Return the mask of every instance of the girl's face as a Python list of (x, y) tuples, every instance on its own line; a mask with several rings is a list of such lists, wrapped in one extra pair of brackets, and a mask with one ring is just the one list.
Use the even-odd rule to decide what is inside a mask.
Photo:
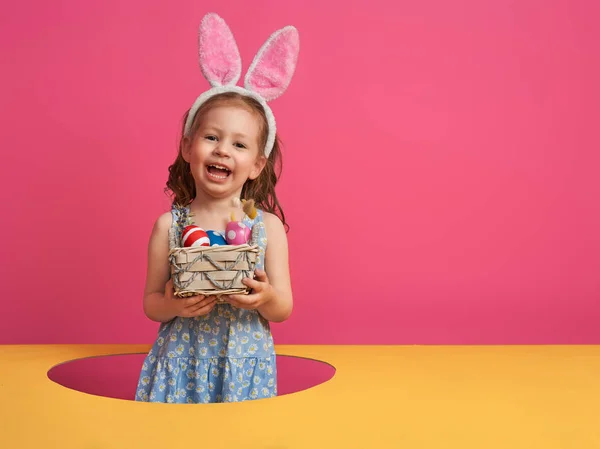
[(246, 108), (234, 105), (222, 105), (211, 108), (204, 114), (193, 139), (185, 142), (182, 153), (184, 160), (190, 164), (191, 172), (195, 180), (197, 191), (201, 190), (210, 196), (221, 198), (233, 195), (239, 195), (244, 184), (248, 179), (255, 179), (263, 169), (266, 161), (259, 148), (260, 130), (260, 124), (258, 116)]

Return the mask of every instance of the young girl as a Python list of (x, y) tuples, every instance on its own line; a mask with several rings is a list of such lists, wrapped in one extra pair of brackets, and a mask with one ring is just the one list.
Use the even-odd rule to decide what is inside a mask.
[[(281, 156), (273, 115), (267, 103), (285, 90), (294, 71), (298, 50), (298, 32), (291, 26), (275, 32), (257, 54), (246, 76), (244, 89), (235, 85), (240, 75), (241, 64), (236, 44), (225, 22), (214, 13), (204, 18), (200, 27), (200, 66), (204, 75), (213, 87), (199, 97), (186, 115), (178, 155), (169, 172), (167, 187), (174, 196), (172, 210), (158, 218), (152, 231), (149, 244), (146, 286), (144, 296), (144, 311), (149, 318), (160, 323), (157, 339), (144, 361), (137, 388), (136, 401), (187, 403), (229, 402), (272, 397), (277, 394), (275, 353), (269, 322), (282, 322), (290, 316), (293, 302), (288, 263), (288, 253), (284, 215), (274, 191), (277, 180), (276, 168)], [(181, 232), (188, 218), (203, 229), (224, 230), (232, 212), (240, 213), (234, 202), (238, 198), (254, 199), (259, 211), (254, 219), (244, 218), (245, 225), (259, 227), (259, 250), (254, 279), (245, 279), (244, 283), (253, 290), (247, 295), (174, 297), (168, 255), (170, 248), (180, 245)]]

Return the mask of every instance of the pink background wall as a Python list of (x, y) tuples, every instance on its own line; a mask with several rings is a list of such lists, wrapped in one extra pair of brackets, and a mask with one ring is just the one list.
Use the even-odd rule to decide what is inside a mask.
[(277, 343), (600, 343), (600, 220), (598, 167), (599, 63), (598, 5), (593, 1), (380, 1), (212, 2), (31, 0), (7, 3), (0, 15), (0, 126), (1, 263), (0, 343), (151, 342), (157, 326), (144, 317), (141, 304), (147, 240), (153, 221), (169, 205), (162, 191), (173, 156), (182, 113), (206, 86), (197, 67), (197, 24), (206, 11), (218, 11), (233, 28), (246, 67), (270, 32), (291, 22), (301, 32), (301, 54), (296, 75), (286, 95), (272, 103), (284, 142), (284, 174), (279, 192), (292, 229), (289, 236), (296, 305), (292, 319), (275, 327)]

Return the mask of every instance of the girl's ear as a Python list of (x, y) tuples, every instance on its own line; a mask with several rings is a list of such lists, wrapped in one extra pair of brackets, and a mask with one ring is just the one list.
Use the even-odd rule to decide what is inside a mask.
[(257, 178), (260, 174), (264, 168), (267, 162), (267, 158), (263, 155), (260, 155), (256, 160), (256, 161), (252, 170), (250, 174), (249, 179), (253, 180)]
[(189, 136), (185, 136), (182, 141), (182, 149), (181, 153), (184, 160), (189, 163), (190, 162), (191, 146), (191, 140)]

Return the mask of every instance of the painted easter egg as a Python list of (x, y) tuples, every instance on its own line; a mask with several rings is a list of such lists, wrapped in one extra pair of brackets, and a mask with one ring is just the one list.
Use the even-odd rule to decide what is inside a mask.
[(207, 233), (210, 241), (210, 245), (213, 246), (220, 246), (227, 245), (227, 242), (224, 236), (220, 233), (215, 231), (209, 230)]
[(189, 225), (183, 229), (181, 242), (183, 247), (210, 246), (210, 240), (207, 234), (203, 229), (198, 226), (194, 225)]
[(251, 229), (247, 226), (241, 222), (229, 222), (226, 228), (226, 240), (229, 245), (240, 245), (248, 243), (250, 239), (251, 235)]

